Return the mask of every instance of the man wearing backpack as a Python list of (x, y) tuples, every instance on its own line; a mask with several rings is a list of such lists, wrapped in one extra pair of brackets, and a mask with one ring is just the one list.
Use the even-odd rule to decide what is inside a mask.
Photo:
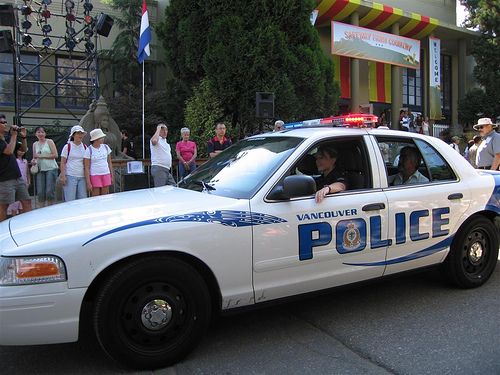
[(86, 133), (84, 129), (81, 126), (77, 125), (71, 128), (70, 137), (67, 143), (63, 148), (61, 152), (60, 174), (59, 179), (63, 185), (64, 199), (66, 202), (72, 200), (86, 198), (87, 194), (86, 181), (84, 171), (84, 154), (87, 147), (83, 142), (83, 138)]

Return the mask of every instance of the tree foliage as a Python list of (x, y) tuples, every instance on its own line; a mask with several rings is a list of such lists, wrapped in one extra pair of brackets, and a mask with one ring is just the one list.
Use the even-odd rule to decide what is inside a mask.
[(104, 64), (109, 63), (111, 66), (104, 66), (105, 69), (112, 66), (114, 75), (113, 84), (113, 91), (122, 93), (126, 93), (132, 87), (139, 87), (141, 82), (141, 67), (138, 63), (137, 58), (137, 54), (142, 4), (142, 0), (104, 0), (104, 3), (110, 6), (111, 8), (120, 12), (120, 17), (114, 17), (114, 26), (119, 28), (120, 32), (114, 41), (110, 50), (103, 50), (100, 55), (105, 59)]
[(462, 0), (462, 4), (466, 6), (469, 14), (465, 22), (465, 26), (477, 29), (482, 35), (473, 43), (472, 53), (475, 58), (477, 64), (474, 70), (474, 75), (483, 88), (486, 100), (482, 104), (476, 111), (488, 116), (500, 115), (500, 91), (498, 87), (500, 80), (500, 1), (496, 0)]
[[(263, 122), (255, 118), (255, 92), (273, 92), (275, 96), (275, 116), (287, 120), (326, 116), (334, 112), (339, 89), (333, 82), (333, 63), (321, 49), (318, 34), (308, 19), (315, 5), (314, 0), (259, 0), (255, 1), (235, 0), (230, 2), (219, 0), (172, 0), (166, 11), (165, 21), (157, 29), (166, 51), (167, 63), (176, 77), (194, 90), (186, 110), (186, 123), (192, 127), (200, 126), (200, 115), (213, 120), (229, 119), (227, 125), (232, 125), (241, 136), (260, 130)], [(208, 94), (215, 97), (220, 106), (212, 109), (216, 112), (203, 114), (202, 110), (211, 109), (206, 101)], [(214, 122), (205, 125), (213, 130)]]

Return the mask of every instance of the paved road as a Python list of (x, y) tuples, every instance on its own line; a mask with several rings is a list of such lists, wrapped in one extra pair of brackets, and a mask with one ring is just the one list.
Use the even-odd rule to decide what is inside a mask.
[[(390, 279), (358, 287), (340, 290), (274, 307), (222, 318), (215, 323), (202, 343), (189, 357), (174, 367), (155, 371), (154, 374), (176, 374), (180, 375), (203, 374), (316, 374), (468, 374), (500, 374), (500, 263), (491, 280), (481, 288), (473, 290), (458, 290), (445, 284), (437, 272), (432, 271)], [(0, 366), (2, 374), (100, 374), (139, 373), (122, 369), (107, 359), (90, 335), (79, 343), (39, 347), (0, 347)]]

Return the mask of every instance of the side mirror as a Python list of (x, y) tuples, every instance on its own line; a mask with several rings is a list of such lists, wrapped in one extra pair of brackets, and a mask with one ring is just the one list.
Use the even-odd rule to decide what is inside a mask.
[(316, 193), (316, 185), (315, 181), (311, 176), (305, 175), (292, 175), (286, 177), (283, 181), (283, 185), (278, 185), (272, 190), (268, 196), (268, 199), (275, 200), (285, 200), (298, 197), (308, 196), (312, 195)]

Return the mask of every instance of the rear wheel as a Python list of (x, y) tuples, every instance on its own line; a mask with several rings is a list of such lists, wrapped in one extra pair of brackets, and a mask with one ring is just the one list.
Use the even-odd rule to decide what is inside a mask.
[(204, 335), (210, 321), (211, 303), (208, 289), (202, 277), (188, 264), (175, 258), (164, 256), (149, 256), (135, 261), (124, 266), (105, 281), (96, 301), (94, 312), (94, 328), (99, 342), (108, 355), (117, 361), (130, 367), (144, 369), (153, 369), (168, 366), (178, 361), (190, 351)]
[(499, 243), (497, 230), (494, 224), (486, 218), (482, 217), (476, 217), (460, 228), (455, 237), (452, 243), (450, 251), (443, 265), (445, 271), (450, 280), (455, 284), (463, 288), (472, 288), (477, 287), (485, 283), (494, 271), (498, 259)]

